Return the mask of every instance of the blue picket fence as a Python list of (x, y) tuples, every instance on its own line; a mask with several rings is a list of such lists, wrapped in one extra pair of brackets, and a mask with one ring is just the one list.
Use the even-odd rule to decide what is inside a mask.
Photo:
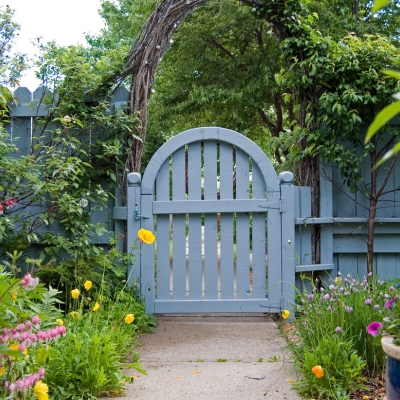
[[(293, 210), (285, 211), (285, 219), (293, 224), (293, 238), (281, 238), (281, 244), (287, 248), (285, 255), (288, 259), (285, 265), (294, 277), (287, 282), (301, 287), (299, 274), (320, 271), (323, 277), (336, 276), (338, 272), (362, 278), (366, 273), (366, 240), (368, 209), (368, 201), (361, 192), (352, 193), (344, 183), (337, 165), (322, 162), (320, 180), (320, 217), (311, 218), (311, 188), (292, 186), (293, 194)], [(400, 233), (400, 209), (398, 205), (400, 194), (396, 189), (400, 187), (400, 163), (398, 160), (387, 184), (386, 192), (378, 205), (375, 235), (374, 271), (382, 279), (400, 277), (400, 250), (398, 245)], [(43, 92), (41, 88), (32, 93), (27, 88), (18, 88), (13, 95), (20, 100), (11, 110), (11, 122), (7, 128), (12, 137), (18, 137), (19, 156), (28, 155), (32, 148), (32, 141), (35, 137), (34, 118), (47, 115), (46, 107), (40, 102)], [(92, 222), (100, 222), (105, 224), (109, 230), (119, 233), (125, 232), (126, 225), (135, 222), (135, 229), (141, 226), (136, 219), (132, 222), (134, 209), (124, 208), (117, 191), (116, 197), (106, 210), (93, 213)], [(182, 202), (186, 201), (185, 181), (185, 150), (181, 149), (179, 155), (165, 154), (166, 159), (173, 156), (174, 164), (180, 167), (169, 172), (168, 167), (160, 170), (160, 176), (154, 175), (158, 188), (170, 186), (169, 173), (171, 172), (175, 193), (179, 193), (178, 200)], [(319, 247), (320, 255), (320, 265), (313, 264), (311, 257), (311, 228), (312, 224), (319, 224), (321, 231)], [(216, 185), (219, 178), (216, 174), (216, 169), (211, 170), (197, 169), (197, 177), (203, 174), (215, 175), (215, 188), (203, 187), (205, 198), (220, 195), (219, 200), (228, 200), (231, 194), (224, 195)], [(111, 104), (116, 108), (126, 105), (130, 93), (122, 87), (114, 95)], [(217, 136), (210, 133), (222, 128), (207, 128), (211, 139), (215, 141), (210, 147), (211, 157), (216, 158), (215, 150), (227, 152)], [(210, 219), (202, 217), (204, 222), (194, 222), (191, 226), (202, 224), (206, 227), (225, 224), (224, 219), (219, 220), (220, 216), (215, 215)], [(243, 157), (242, 165), (250, 165), (257, 160), (239, 152), (237, 157)], [(365, 164), (363, 171), (365, 182), (369, 182), (370, 166)], [(159, 222), (164, 219), (167, 233), (171, 211), (165, 217), (157, 216)], [(63, 234), (60, 224), (44, 228)], [(171, 256), (185, 258), (184, 250), (180, 249)], [(107, 244), (107, 235), (97, 239), (98, 245)], [(158, 251), (164, 247), (165, 254), (170, 251), (168, 245), (160, 243)], [(126, 248), (129, 248), (134, 234), (129, 233)], [(201, 185), (191, 192), (201, 196)], [(378, 184), (384, 180), (384, 170), (382, 169)], [(202, 136), (198, 141), (197, 147), (207, 138)], [(174, 234), (184, 237), (185, 231), (180, 227), (181, 234)], [(205, 157), (193, 151), (193, 157)], [(182, 301), (186, 294), (186, 290), (181, 290)], [(242, 169), (241, 174), (248, 177), (248, 173)], [(153, 227), (145, 220), (143, 226)], [(169, 289), (166, 285), (165, 292), (168, 298)], [(181, 281), (182, 288), (186, 285), (185, 281)], [(244, 248), (250, 248), (251, 244), (246, 244)], [(197, 182), (192, 188), (202, 184)], [(162, 223), (157, 227), (163, 230)], [(180, 147), (184, 149), (189, 142)], [(165, 267), (168, 271), (169, 261)], [(253, 175), (257, 180), (257, 172)], [(155, 272), (153, 268), (149, 276)], [(179, 222), (179, 216), (174, 219)], [(183, 222), (186, 217), (180, 217)], [(247, 143), (248, 138), (242, 140)], [(216, 248), (216, 244), (209, 244)]]

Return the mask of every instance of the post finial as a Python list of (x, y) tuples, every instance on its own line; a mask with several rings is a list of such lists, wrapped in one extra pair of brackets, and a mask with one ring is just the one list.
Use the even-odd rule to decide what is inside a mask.
[(281, 184), (292, 184), (294, 179), (294, 175), (292, 172), (288, 171), (282, 171), (278, 176), (278, 178)]

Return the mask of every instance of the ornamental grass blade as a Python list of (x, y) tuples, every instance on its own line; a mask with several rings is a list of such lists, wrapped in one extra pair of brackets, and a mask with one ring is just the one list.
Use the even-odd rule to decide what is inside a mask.
[(386, 5), (389, 1), (390, 0), (376, 0), (373, 7), (372, 6), (371, 12), (374, 13), (378, 11)]
[(373, 121), (368, 128), (364, 143), (365, 144), (371, 139), (378, 130), (395, 116), (400, 112), (400, 101), (391, 104), (379, 112)]

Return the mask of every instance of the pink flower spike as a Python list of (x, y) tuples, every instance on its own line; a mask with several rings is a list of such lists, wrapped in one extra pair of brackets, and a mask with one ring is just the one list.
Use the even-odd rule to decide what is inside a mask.
[(28, 320), (26, 323), (26, 328), (29, 330), (31, 330), (32, 326), (32, 322)]
[(18, 332), (20, 333), (24, 332), (25, 328), (25, 325), (23, 324), (19, 324), (17, 327)]
[(18, 346), (18, 350), (22, 352), (25, 350), (25, 346), (23, 344), (19, 344)]
[(375, 322), (370, 323), (367, 328), (368, 333), (372, 336), (374, 336), (374, 337), (378, 335), (380, 330), (383, 326), (384, 325), (380, 322), (375, 321)]
[(40, 323), (40, 319), (38, 315), (35, 315), (32, 320), (32, 321), (35, 326), (39, 324)]
[(39, 378), (40, 378), (44, 377), (45, 373), (45, 369), (44, 368), (40, 368), (38, 372)]

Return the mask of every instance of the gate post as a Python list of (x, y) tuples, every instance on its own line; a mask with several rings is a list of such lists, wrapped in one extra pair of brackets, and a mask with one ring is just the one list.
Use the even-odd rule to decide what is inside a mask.
[(128, 184), (127, 191), (127, 253), (131, 254), (133, 258), (128, 267), (128, 271), (127, 284), (130, 286), (137, 284), (141, 290), (141, 271), (140, 248), (137, 243), (137, 233), (141, 226), (140, 214), (141, 204), (141, 174), (134, 172), (127, 174), (127, 180)]
[(293, 182), (294, 176), (292, 172), (285, 171), (280, 173), (278, 177), (280, 184), (282, 207), (281, 217), (282, 225), (281, 251), (282, 269), (282, 281), (281, 285), (282, 291), (281, 304), (281, 308), (293, 311), (295, 298), (294, 294), (295, 288), (295, 261), (296, 257), (295, 250), (295, 245), (294, 241), (295, 237), (294, 197), (294, 189)]

